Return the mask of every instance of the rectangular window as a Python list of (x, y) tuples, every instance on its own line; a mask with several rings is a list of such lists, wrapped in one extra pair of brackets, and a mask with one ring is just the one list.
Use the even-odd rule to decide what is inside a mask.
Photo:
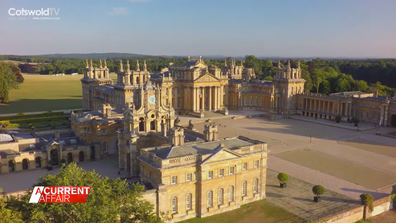
[(89, 127), (87, 127), (86, 130), (87, 133), (90, 133), (91, 132), (91, 128)]
[(223, 177), (224, 175), (224, 169), (220, 169), (219, 172), (219, 177)]
[(107, 132), (107, 130), (106, 129), (102, 129), (102, 134), (106, 134)]
[(180, 95), (181, 93), (181, 89), (179, 88), (177, 88), (177, 94)]
[(172, 176), (172, 184), (177, 184), (177, 176)]
[(230, 167), (229, 172), (230, 175), (233, 175), (234, 173), (234, 167)]
[(259, 167), (259, 160), (255, 160), (257, 161), (254, 161), (254, 167), (257, 168)]
[(243, 163), (243, 170), (247, 170), (247, 163)]
[(177, 108), (180, 108), (181, 106), (181, 99), (179, 97), (177, 100)]
[(208, 179), (212, 179), (213, 177), (213, 171), (209, 171), (208, 174)]
[(192, 180), (192, 174), (190, 173), (188, 173), (186, 177), (186, 181), (188, 182)]

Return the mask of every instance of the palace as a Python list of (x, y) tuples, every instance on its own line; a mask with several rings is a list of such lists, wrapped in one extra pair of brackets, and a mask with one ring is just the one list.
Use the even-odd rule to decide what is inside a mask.
[(185, 64), (176, 66), (172, 64), (157, 73), (150, 74), (144, 61), (142, 71), (138, 61), (135, 70), (131, 70), (127, 60), (125, 66), (121, 60), (116, 84), (110, 79), (106, 61), (100, 61), (100, 67), (93, 67), (92, 61), (87, 61), (82, 84), (83, 108), (87, 111), (77, 114), (71, 113), (71, 125), (72, 133), (0, 135), (0, 173), (41, 168), (48, 164), (57, 165), (61, 162), (80, 162), (99, 159), (108, 154), (118, 154), (119, 171), (126, 171), (130, 177), (146, 186), (145, 198), (154, 204), (157, 215), (170, 221), (176, 221), (196, 217), (203, 217), (237, 208), (246, 203), (265, 198), (267, 155), (267, 144), (241, 136), (233, 138), (218, 139), (218, 127), (213, 123), (207, 123), (203, 132), (196, 131), (192, 122), (187, 126), (180, 125), (178, 115), (188, 115), (202, 118), (212, 112), (228, 115), (228, 109), (236, 110), (244, 109), (265, 111), (270, 114), (301, 115), (323, 119), (333, 120), (339, 115), (344, 122), (356, 117), (363, 121), (386, 126), (396, 126), (396, 101), (386, 97), (380, 97), (373, 93), (353, 92), (345, 92), (328, 95), (304, 93), (305, 80), (301, 76), (299, 63), (293, 69), (289, 60), (284, 69), (278, 62), (276, 75), (272, 81), (262, 81), (257, 79), (253, 70), (237, 64), (233, 59), (229, 66), (226, 60), (222, 68), (206, 65), (200, 56), (198, 59), (189, 58)]

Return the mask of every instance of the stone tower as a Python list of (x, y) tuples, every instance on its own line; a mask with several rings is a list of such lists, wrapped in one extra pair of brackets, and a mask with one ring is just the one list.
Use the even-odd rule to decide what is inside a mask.
[(169, 136), (171, 143), (172, 146), (179, 146), (184, 145), (184, 129), (179, 127), (173, 127), (169, 132)]
[(98, 108), (99, 107), (95, 107), (91, 100), (93, 96), (90, 89), (93, 87), (102, 85), (111, 84), (113, 83), (109, 76), (109, 70), (107, 66), (106, 60), (104, 60), (104, 67), (102, 64), (102, 60), (100, 60), (100, 66), (98, 67), (93, 67), (92, 59), (88, 65), (88, 60), (86, 60), (86, 67), (84, 70), (84, 76), (81, 80), (82, 84), (83, 108), (85, 110), (97, 110)]
[(218, 130), (216, 125), (214, 124), (204, 125), (204, 132), (203, 130), (204, 136), (204, 140), (207, 142), (211, 141), (215, 141), (218, 140)]
[[(118, 131), (119, 161), (119, 168), (122, 170), (127, 170), (130, 176), (138, 176), (140, 171), (139, 160), (136, 158), (140, 156), (140, 138), (148, 136), (151, 133), (163, 133), (173, 128), (175, 111), (172, 107), (166, 106), (162, 99), (163, 97), (163, 92), (161, 87), (153, 84), (150, 80), (147, 80), (145, 84), (141, 85), (138, 89), (135, 89), (134, 93), (137, 99), (131, 103), (129, 102), (125, 103), (126, 107), (123, 114), (124, 118), (123, 123), (123, 128)], [(184, 141), (184, 133), (183, 138), (182, 144)]]
[(305, 80), (301, 76), (301, 71), (300, 64), (301, 63), (297, 62), (297, 68), (291, 68), (290, 59), (287, 63), (286, 68), (281, 68), (280, 61), (278, 64), (276, 75), (273, 79), (273, 81), (275, 88), (275, 96), (274, 100), (275, 108), (275, 112), (279, 113), (290, 114), (295, 114), (296, 102), (294, 99), (294, 95), (304, 92), (304, 86)]

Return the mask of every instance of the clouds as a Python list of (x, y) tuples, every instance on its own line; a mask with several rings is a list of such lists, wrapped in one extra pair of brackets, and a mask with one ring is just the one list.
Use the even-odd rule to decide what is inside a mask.
[(117, 16), (121, 15), (125, 15), (127, 13), (127, 9), (122, 7), (118, 7), (116, 8), (112, 8), (110, 12), (107, 13), (110, 15)]

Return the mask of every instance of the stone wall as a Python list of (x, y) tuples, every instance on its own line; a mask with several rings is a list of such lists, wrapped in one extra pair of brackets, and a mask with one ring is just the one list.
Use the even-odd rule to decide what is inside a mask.
[[(345, 211), (334, 216), (325, 219), (321, 219), (323, 220), (317, 222), (326, 223), (348, 223), (355, 222), (362, 219), (363, 217), (364, 207), (363, 205), (359, 206), (359, 207)], [(388, 195), (388, 196), (375, 200), (373, 204), (374, 208), (375, 209), (371, 212), (370, 212), (367, 207), (366, 214), (366, 218), (369, 218), (390, 210), (393, 209), (393, 204), (391, 201), (391, 195)]]

